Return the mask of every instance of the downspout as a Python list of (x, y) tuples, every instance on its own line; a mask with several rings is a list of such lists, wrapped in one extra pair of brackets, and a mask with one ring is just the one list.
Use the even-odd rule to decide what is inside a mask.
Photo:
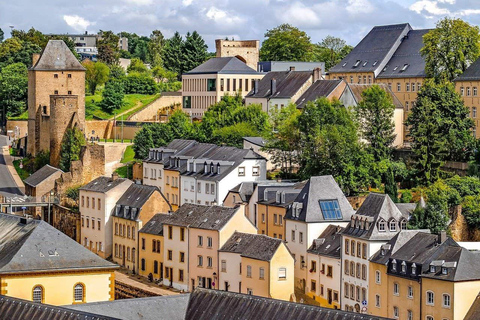
[(269, 205), (265, 204), (266, 210), (266, 221), (265, 219), (266, 227), (266, 235), (269, 236), (268, 229), (268, 223), (269, 219), (268, 216), (269, 218), (268, 211), (268, 206)]
[[(423, 319), (423, 311), (422, 313), (423, 307), (423, 301), (422, 303), (423, 297), (423, 284), (422, 279), (423, 278), (419, 277), (420, 287), (420, 319)], [(420, 269), (421, 271), (421, 268)]]
[[(190, 248), (189, 244), (190, 236), (190, 229), (188, 224), (187, 226), (187, 258), (185, 262), (186, 262), (187, 266), (187, 273), (185, 277), (187, 281), (187, 291), (190, 286), (189, 275), (190, 277), (189, 270), (190, 262), (189, 264), (190, 256)], [(192, 289), (191, 291), (193, 292), (193, 288), (190, 289)]]

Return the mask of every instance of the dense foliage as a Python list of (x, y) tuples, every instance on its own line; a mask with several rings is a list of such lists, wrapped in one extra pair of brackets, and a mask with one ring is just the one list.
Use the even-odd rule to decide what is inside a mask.
[(314, 49), (314, 61), (320, 61), (325, 62), (325, 67), (327, 71), (338, 63), (349, 54), (353, 47), (346, 44), (345, 40), (332, 36), (328, 36), (319, 43), (315, 44)]
[(64, 136), (61, 147), (60, 156), (60, 169), (66, 172), (70, 171), (71, 162), (78, 160), (80, 155), (81, 147), (85, 145), (85, 139), (83, 133), (76, 127), (72, 129), (67, 129)]
[(313, 46), (308, 35), (304, 32), (295, 27), (288, 24), (283, 24), (265, 32), (265, 39), (260, 50), (260, 59), (263, 61), (311, 61), (313, 56)]

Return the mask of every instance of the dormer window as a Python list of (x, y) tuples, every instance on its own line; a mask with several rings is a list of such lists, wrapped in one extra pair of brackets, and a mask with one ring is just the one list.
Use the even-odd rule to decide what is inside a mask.
[(413, 263), (411, 269), (412, 267), (412, 273), (411, 271), (412, 275), (416, 275), (416, 265), (417, 264)]
[(368, 61), (366, 61), (363, 63), (363, 67), (365, 67), (368, 63)]
[(431, 273), (435, 273), (436, 271), (435, 266), (433, 265), (430, 266), (430, 271)]
[(383, 256), (385, 255), (385, 249), (382, 248), (380, 252), (382, 257)]
[(401, 70), (402, 72), (406, 70), (409, 66), (409, 64), (404, 64), (403, 68)]
[(354, 68), (359, 66), (361, 62), (360, 60), (357, 60), (353, 67), (354, 67)]
[(401, 225), (401, 230), (407, 230), (407, 222), (406, 220), (402, 220)]
[(365, 221), (365, 230), (369, 230), (370, 224), (368, 221)]
[(377, 60), (375, 61), (374, 62), (372, 66), (376, 66), (378, 62)]
[(361, 229), (366, 229), (364, 228), (365, 226), (365, 222), (366, 221), (362, 220), (361, 219), (360, 224)]
[(214, 167), (213, 162), (210, 166), (210, 173), (214, 173)]
[(348, 64), (347, 63), (348, 62), (343, 63), (342, 67), (344, 67)]
[(385, 222), (386, 221), (382, 220), (379, 222), (379, 224), (378, 228), (380, 232), (385, 232), (385, 227), (386, 229)]
[(179, 160), (177, 157), (176, 162), (176, 167), (179, 167)]
[(402, 273), (406, 273), (406, 263), (404, 260), (401, 265), (401, 271)]
[(389, 228), (391, 232), (395, 232), (396, 231), (396, 227), (397, 225), (395, 220), (391, 220), (393, 221), (390, 221), (389, 226)]
[(442, 267), (442, 273), (443, 275), (447, 275), (448, 273), (448, 269), (446, 267)]
[(220, 164), (217, 164), (217, 174), (220, 174)]
[(392, 70), (395, 71), (398, 69), (398, 66), (394, 66), (396, 67)]
[(285, 203), (285, 194), (283, 191), (281, 194), (281, 202), (282, 204)]
[(397, 271), (397, 263), (395, 259), (393, 259), (392, 262), (392, 271), (395, 272)]
[(357, 218), (355, 221), (355, 228), (359, 228), (359, 221)]
[(204, 173), (207, 173), (208, 171), (208, 165), (205, 161), (204, 166)]
[(280, 194), (278, 191), (276, 194), (276, 203), (280, 203)]

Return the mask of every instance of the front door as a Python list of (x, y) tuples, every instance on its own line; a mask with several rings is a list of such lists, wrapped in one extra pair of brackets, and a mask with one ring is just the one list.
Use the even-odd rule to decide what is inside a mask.
[(328, 289), (327, 294), (328, 300), (328, 304), (332, 304), (333, 297), (332, 292), (332, 290), (330, 289)]

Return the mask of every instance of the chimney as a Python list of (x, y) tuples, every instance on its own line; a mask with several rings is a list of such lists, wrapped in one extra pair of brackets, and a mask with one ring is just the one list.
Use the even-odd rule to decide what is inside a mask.
[(118, 174), (119, 173), (115, 172), (113, 173), (112, 174), (112, 181), (116, 181), (118, 178)]
[(255, 79), (254, 82), (254, 94), (257, 94), (259, 89), (259, 79)]
[(295, 71), (295, 66), (290, 66), (290, 71)]
[(32, 60), (32, 67), (35, 66), (38, 61), (40, 57), (40, 54), (36, 53), (34, 55), (33, 53)]
[(446, 231), (442, 230), (438, 235), (438, 243), (441, 244), (446, 241), (447, 237)]
[(321, 68), (318, 68), (318, 67), (313, 70), (313, 82), (317, 82), (315, 81), (320, 80), (321, 76)]
[(273, 96), (276, 92), (276, 80), (274, 77), (271, 81), (271, 95)]

